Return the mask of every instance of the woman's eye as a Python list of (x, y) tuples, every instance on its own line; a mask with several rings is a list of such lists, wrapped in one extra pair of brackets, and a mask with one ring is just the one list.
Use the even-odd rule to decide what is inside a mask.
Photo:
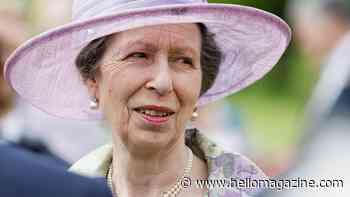
[(181, 57), (183, 58), (179, 58), (177, 61), (178, 63), (185, 64), (192, 66), (193, 64), (193, 62), (191, 58), (185, 57)]
[(132, 58), (146, 58), (147, 56), (145, 53), (141, 52), (134, 52), (136, 53), (132, 53), (128, 55), (125, 59)]

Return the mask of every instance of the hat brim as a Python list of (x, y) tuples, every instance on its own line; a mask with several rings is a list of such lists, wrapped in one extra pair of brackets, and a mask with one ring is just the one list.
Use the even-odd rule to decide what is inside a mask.
[(214, 84), (198, 101), (199, 106), (219, 99), (245, 88), (261, 78), (272, 69), (284, 52), (290, 42), (291, 32), (287, 24), (275, 15), (250, 7), (236, 5), (216, 4), (189, 4), (185, 5), (160, 6), (113, 13), (78, 22), (73, 22), (37, 36), (27, 42), (15, 51), (5, 64), (5, 78), (17, 93), (36, 107), (50, 114), (60, 117), (83, 120), (102, 119), (101, 112), (89, 109), (89, 96), (86, 88), (75, 65), (75, 59), (84, 46), (96, 38), (134, 28), (153, 25), (180, 23), (203, 23), (208, 27), (209, 31), (215, 34), (215, 40), (223, 52), (224, 57), (219, 69), (217, 78)]

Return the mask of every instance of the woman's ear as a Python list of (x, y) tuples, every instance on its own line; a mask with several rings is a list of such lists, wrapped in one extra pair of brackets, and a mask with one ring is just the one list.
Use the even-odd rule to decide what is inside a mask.
[(86, 87), (87, 85), (88, 91), (90, 96), (96, 98), (98, 101), (99, 99), (99, 85), (97, 81), (95, 80), (97, 79), (88, 79), (85, 81)]

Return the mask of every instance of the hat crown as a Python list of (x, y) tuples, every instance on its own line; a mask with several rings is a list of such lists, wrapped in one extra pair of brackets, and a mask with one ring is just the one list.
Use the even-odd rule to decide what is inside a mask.
[(156, 6), (169, 5), (184, 4), (203, 3), (207, 3), (207, 0), (74, 0), (72, 10), (72, 20), (81, 20), (93, 17), (110, 13), (112, 10), (115, 11), (122, 12), (131, 9), (151, 7)]

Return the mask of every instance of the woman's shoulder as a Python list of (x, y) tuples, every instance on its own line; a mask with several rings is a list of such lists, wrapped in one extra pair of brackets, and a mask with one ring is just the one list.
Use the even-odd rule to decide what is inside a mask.
[(99, 148), (88, 154), (79, 160), (70, 167), (69, 170), (70, 171), (81, 175), (93, 177), (105, 176), (105, 174), (111, 162), (112, 158), (112, 146), (110, 143)]
[[(261, 191), (257, 188), (249, 188), (252, 181), (267, 180), (268, 178), (265, 174), (256, 164), (246, 157), (238, 153), (230, 152), (226, 151), (220, 147), (200, 132), (198, 130), (195, 130), (187, 132), (187, 136), (186, 143), (194, 152), (197, 155), (206, 161), (208, 168), (209, 180), (225, 180), (230, 182), (230, 190), (219, 190), (222, 192), (244, 193), (249, 196), (250, 196)], [(233, 186), (236, 184), (242, 185), (247, 184), (246, 188), (239, 189)], [(215, 196), (214, 194), (209, 196)]]

